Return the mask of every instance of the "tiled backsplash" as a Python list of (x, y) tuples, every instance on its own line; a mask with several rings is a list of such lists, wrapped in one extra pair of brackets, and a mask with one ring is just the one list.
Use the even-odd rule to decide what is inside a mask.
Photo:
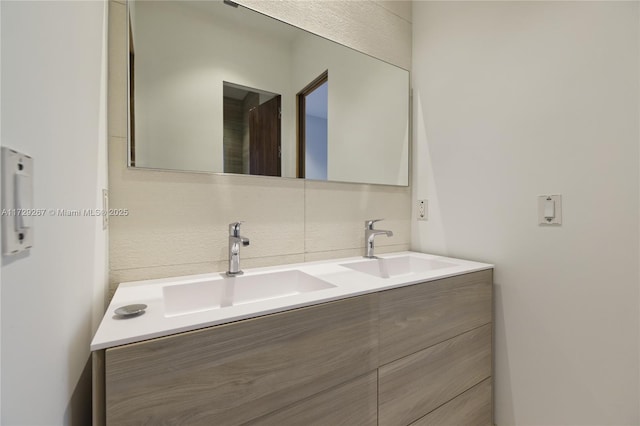
[[(126, 4), (111, 0), (109, 14), (109, 174), (110, 208), (128, 208), (129, 216), (110, 218), (110, 280), (112, 292), (119, 282), (226, 270), (228, 223), (242, 219), (242, 234), (251, 239), (251, 245), (241, 250), (242, 267), (247, 268), (359, 255), (364, 250), (364, 219), (386, 218), (378, 227), (393, 230), (393, 238), (380, 237), (376, 243), (378, 253), (407, 250), (410, 244), (411, 188), (404, 187), (318, 182), (293, 179), (127, 169), (127, 81)], [(313, 8), (315, 17), (311, 25), (307, 22), (300, 23), (320, 34), (332, 32), (332, 38), (405, 67), (410, 65), (411, 35), (410, 6), (400, 6), (400, 2), (292, 2), (246, 1), (248, 6), (268, 13), (277, 3), (278, 18), (296, 24), (296, 16), (308, 16), (304, 9)], [(333, 17), (341, 7), (344, 11), (341, 19), (354, 22), (344, 34), (336, 35)], [(386, 43), (366, 43), (372, 32), (380, 29), (393, 34)]]

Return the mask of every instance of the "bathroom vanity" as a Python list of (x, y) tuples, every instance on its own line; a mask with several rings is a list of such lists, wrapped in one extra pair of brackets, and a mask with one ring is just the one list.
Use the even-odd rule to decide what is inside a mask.
[[(227, 278), (214, 274), (121, 284), (91, 345), (94, 352), (94, 423), (113, 425), (165, 424), (214, 425), (264, 424), (269, 425), (438, 425), (447, 424), (492, 425), (492, 265), (407, 252), (371, 259), (354, 258), (248, 270), (244, 277)], [(129, 319), (113, 316), (114, 309), (129, 302), (148, 304), (146, 313)], [(274, 290), (254, 299), (247, 299), (261, 283)]]

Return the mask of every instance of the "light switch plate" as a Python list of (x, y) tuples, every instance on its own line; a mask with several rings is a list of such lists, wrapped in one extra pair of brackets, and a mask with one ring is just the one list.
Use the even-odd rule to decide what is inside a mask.
[[(539, 225), (562, 225), (562, 195), (539, 195), (538, 198), (538, 221)], [(550, 202), (552, 202), (554, 206), (554, 216), (551, 218), (545, 217), (545, 206)]]
[(33, 244), (33, 218), (38, 215), (37, 209), (33, 209), (33, 159), (27, 155), (2, 146), (2, 157), (2, 255), (14, 255), (31, 248)]

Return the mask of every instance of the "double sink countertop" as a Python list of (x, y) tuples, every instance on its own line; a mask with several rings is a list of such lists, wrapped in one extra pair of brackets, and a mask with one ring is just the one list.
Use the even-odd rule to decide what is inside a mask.
[[(250, 269), (245, 270), (243, 275), (228, 278), (223, 272), (123, 283), (118, 288), (95, 335), (91, 345), (93, 351), (279, 312), (317, 304), (493, 268), (490, 264), (413, 252), (398, 252), (380, 256), (376, 260), (356, 257)], [(134, 304), (147, 304), (146, 312), (128, 318), (114, 313), (117, 308)]]

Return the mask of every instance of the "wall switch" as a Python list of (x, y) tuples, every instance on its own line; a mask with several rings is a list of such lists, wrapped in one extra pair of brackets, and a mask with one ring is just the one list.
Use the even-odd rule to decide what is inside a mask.
[(562, 195), (542, 195), (538, 197), (538, 221), (539, 225), (562, 225)]
[(43, 210), (33, 208), (33, 159), (29, 156), (6, 147), (2, 147), (2, 197), (2, 255), (14, 255), (31, 248), (33, 244), (34, 216), (42, 216)]
[(424, 221), (428, 220), (428, 215), (427, 210), (428, 204), (427, 200), (418, 200), (418, 212), (417, 216), (419, 221)]

